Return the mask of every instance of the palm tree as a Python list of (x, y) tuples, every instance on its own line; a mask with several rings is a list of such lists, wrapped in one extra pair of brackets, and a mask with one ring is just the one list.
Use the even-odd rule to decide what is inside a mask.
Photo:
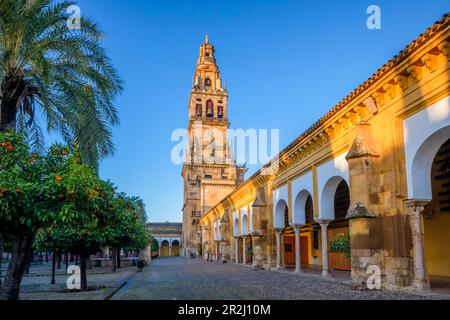
[(132, 196), (130, 199), (130, 200), (134, 207), (138, 216), (141, 217), (144, 223), (147, 221), (147, 217), (146, 213), (145, 204), (143, 200), (140, 197), (136, 196)]
[(117, 73), (100, 42), (103, 35), (96, 24), (87, 18), (80, 17), (80, 28), (75, 30), (67, 26), (71, 16), (67, 9), (75, 2), (63, 1), (57, 3), (51, 0), (0, 0), (0, 131), (14, 130), (24, 132), (31, 145), (41, 151), (44, 147), (43, 135), (35, 114), (40, 114), (46, 123), (47, 132), (60, 134), (68, 145), (79, 148), (84, 162), (96, 168), (100, 160), (114, 152), (111, 131), (112, 127), (118, 125), (119, 120), (114, 100), (122, 90), (122, 83)]
[(71, 18), (67, 10), (76, 3), (65, 1), (57, 3), (51, 0), (0, 0), (0, 131), (16, 130), (25, 132), (33, 146), (39, 149), (43, 149), (43, 136), (35, 115), (38, 111), (45, 120), (48, 132), (61, 134), (67, 144), (79, 147), (84, 162), (96, 167), (99, 160), (114, 152), (110, 128), (119, 122), (114, 98), (122, 91), (122, 84), (104, 49), (99, 44), (102, 34), (97, 25), (88, 19), (80, 17), (80, 29), (73, 29), (68, 27)]

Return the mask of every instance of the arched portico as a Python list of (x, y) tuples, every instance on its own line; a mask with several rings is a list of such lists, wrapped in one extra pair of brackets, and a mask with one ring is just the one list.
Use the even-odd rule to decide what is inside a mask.
[(330, 269), (350, 271), (351, 267), (350, 259), (345, 254), (334, 247), (333, 243), (339, 239), (345, 239), (349, 234), (349, 225), (345, 218), (350, 205), (350, 194), (348, 181), (344, 176), (333, 175), (324, 183), (320, 199), (320, 205), (319, 222), (321, 226), (322, 244), (322, 254), (323, 276), (328, 277)]
[(427, 288), (437, 282), (444, 282), (446, 287), (450, 287), (450, 254), (448, 248), (450, 241), (450, 217), (448, 213), (450, 209), (450, 152), (450, 96), (404, 120), (405, 161), (406, 165), (408, 201), (404, 202), (408, 211), (412, 237), (414, 274), (413, 285), (420, 289)]

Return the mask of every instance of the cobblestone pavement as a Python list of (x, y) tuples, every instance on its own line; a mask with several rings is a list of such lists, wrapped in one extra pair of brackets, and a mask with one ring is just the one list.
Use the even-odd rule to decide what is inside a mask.
[(377, 291), (355, 291), (351, 289), (349, 284), (331, 280), (326, 280), (314, 275), (299, 275), (265, 271), (254, 271), (250, 268), (243, 266), (198, 260), (178, 258), (161, 258), (153, 261), (150, 267), (146, 268), (142, 273), (138, 273), (132, 280), (112, 298), (119, 300), (239, 300), (278, 300), (349, 299), (433, 299), (444, 298), (434, 295), (419, 295), (403, 292)]
[(88, 286), (97, 289), (86, 292), (68, 292), (66, 283), (69, 275), (65, 274), (65, 268), (63, 267), (59, 270), (57, 270), (55, 279), (56, 284), (51, 286), (51, 263), (45, 263), (42, 265), (32, 265), (29, 275), (24, 275), (21, 285), (20, 296), (20, 300), (102, 300), (112, 293), (126, 281), (136, 272), (137, 268), (131, 266), (118, 269), (116, 273), (111, 273), (111, 268), (93, 268), (87, 271), (87, 276)]

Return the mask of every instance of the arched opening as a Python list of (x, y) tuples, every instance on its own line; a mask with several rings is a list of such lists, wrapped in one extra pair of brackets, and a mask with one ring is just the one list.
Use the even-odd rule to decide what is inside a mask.
[(161, 243), (161, 257), (169, 257), (170, 255), (170, 244), (168, 240), (163, 240)]
[(350, 191), (347, 183), (342, 177), (338, 184), (337, 184), (333, 199), (333, 208), (334, 218), (328, 227), (329, 251), (329, 259), (330, 269), (334, 270), (351, 271), (351, 261), (348, 255), (350, 242), (349, 241), (349, 223), (345, 218), (350, 206)]
[(172, 256), (180, 256), (180, 242), (177, 240), (173, 240), (172, 243), (172, 248), (171, 250)]
[(210, 118), (213, 118), (214, 116), (214, 102), (213, 104), (212, 100), (208, 100), (206, 104), (206, 116)]
[(202, 105), (200, 104), (196, 104), (196, 117), (202, 117), (203, 112), (202, 111)]
[(240, 235), (239, 224), (239, 220), (237, 217), (234, 221), (234, 235), (235, 237), (239, 237), (241, 234)]
[(205, 81), (205, 88), (208, 89), (211, 87), (212, 83), (210, 78), (206, 78)]
[(249, 234), (249, 228), (248, 219), (247, 215), (244, 215), (242, 219), (242, 235), (245, 236)]
[(449, 248), (450, 240), (450, 138), (441, 145), (439, 149), (434, 155), (429, 155), (432, 159), (431, 173), (428, 179), (431, 185), (431, 201), (426, 206), (424, 210), (424, 242), (425, 266), (430, 279), (430, 283), (433, 288), (450, 288), (450, 252)]
[[(310, 265), (310, 253), (312, 254), (311, 248), (313, 244), (314, 239), (314, 235), (315, 229), (319, 228), (314, 220), (313, 203), (311, 194), (307, 191), (303, 189), (297, 196), (294, 203), (294, 224), (301, 226), (300, 231), (300, 245), (301, 265)], [(294, 235), (294, 240), (291, 239), (292, 244), (295, 258), (296, 251), (295, 234)]]
[(285, 213), (288, 207), (287, 208), (287, 204), (285, 200), (280, 200), (277, 204), (275, 209), (274, 216), (274, 225), (275, 229), (281, 229), (285, 228), (286, 224), (285, 223)]

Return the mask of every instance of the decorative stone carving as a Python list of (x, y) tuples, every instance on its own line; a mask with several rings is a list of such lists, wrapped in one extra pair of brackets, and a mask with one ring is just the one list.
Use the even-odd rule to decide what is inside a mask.
[(366, 156), (379, 157), (380, 155), (377, 149), (369, 128), (370, 128), (370, 124), (365, 121), (361, 121), (357, 128), (356, 137), (349, 151), (346, 156), (346, 160), (353, 158), (361, 157)]
[(353, 208), (349, 209), (345, 218), (348, 220), (360, 218), (376, 218), (376, 215), (368, 211), (368, 209), (361, 203), (356, 203), (356, 204)]
[(371, 114), (376, 114), (378, 111), (378, 106), (383, 106), (385, 102), (384, 95), (385, 94), (380, 92), (376, 92), (374, 93), (373, 93), (372, 97), (367, 98), (363, 103), (364, 105)]
[(421, 67), (417, 65), (415, 65), (408, 68), (407, 69), (408, 72), (415, 81), (418, 82), (422, 80), (423, 76), (423, 72)]
[(425, 65), (430, 71), (430, 72), (434, 72), (437, 68), (438, 64), (437, 63), (437, 56), (432, 54), (428, 53), (421, 59), (424, 61)]
[(400, 75), (396, 77), (395, 80), (398, 84), (402, 90), (402, 91), (406, 91), (409, 87), (409, 81), (407, 76), (404, 75)]

